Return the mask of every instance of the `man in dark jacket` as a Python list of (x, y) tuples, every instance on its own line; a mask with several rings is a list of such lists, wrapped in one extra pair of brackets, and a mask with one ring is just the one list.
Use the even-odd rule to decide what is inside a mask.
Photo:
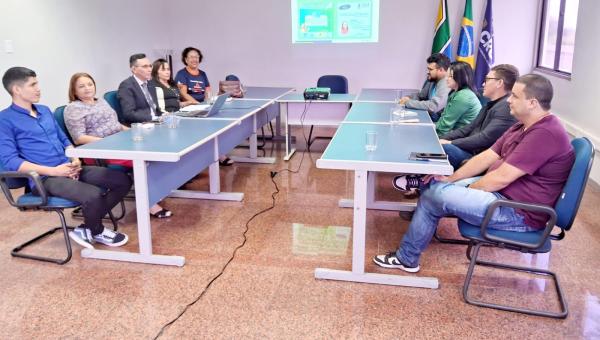
[(516, 122), (515, 118), (510, 114), (510, 110), (507, 99), (517, 78), (519, 77), (519, 72), (515, 66), (507, 64), (502, 64), (493, 67), (487, 75), (485, 79), (485, 83), (483, 91), (483, 95), (490, 100), (481, 110), (476, 119), (468, 125), (450, 132), (442, 136), (440, 140), (452, 166), (455, 170), (459, 168), (463, 161), (467, 160), (485, 150), (495, 143), (498, 138), (511, 126)]
[(152, 64), (145, 54), (135, 54), (130, 57), (130, 65), (132, 76), (126, 79), (119, 84), (118, 94), (124, 121), (123, 123), (129, 124), (139, 122), (147, 122), (155, 119), (162, 114), (157, 108), (156, 89), (148, 82), (151, 78)]

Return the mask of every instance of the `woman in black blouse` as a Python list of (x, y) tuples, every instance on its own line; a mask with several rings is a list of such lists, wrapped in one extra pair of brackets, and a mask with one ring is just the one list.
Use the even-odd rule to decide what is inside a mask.
[(191, 101), (180, 101), (180, 92), (176, 84), (171, 77), (171, 72), (169, 64), (166, 60), (161, 58), (157, 60), (153, 63), (152, 74), (152, 84), (156, 91), (159, 109), (164, 113), (167, 112), (174, 112), (179, 110), (180, 108), (191, 104)]

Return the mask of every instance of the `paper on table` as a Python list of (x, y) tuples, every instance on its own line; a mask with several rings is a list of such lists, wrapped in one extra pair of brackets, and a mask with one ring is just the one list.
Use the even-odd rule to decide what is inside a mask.
[(419, 121), (419, 119), (415, 119), (417, 118), (413, 119), (402, 119), (396, 121), (399, 123), (418, 123)]
[(191, 105), (184, 107), (179, 110), (182, 112), (201, 111), (207, 110), (210, 106), (211, 105), (205, 104), (194, 104), (196, 105)]

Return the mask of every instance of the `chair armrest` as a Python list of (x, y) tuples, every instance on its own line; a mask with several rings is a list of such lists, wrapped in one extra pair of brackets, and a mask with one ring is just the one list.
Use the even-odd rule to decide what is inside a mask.
[[(511, 245), (525, 248), (534, 249), (541, 247), (549, 236), (556, 223), (556, 213), (553, 208), (544, 205), (534, 204), (512, 201), (504, 199), (499, 199), (492, 203), (488, 208), (481, 226), (481, 233), (484, 238), (492, 241), (505, 243)], [(508, 239), (494, 235), (488, 234), (487, 229), (489, 223), (493, 215), (495, 210), (502, 206), (511, 207), (517, 209), (521, 209), (530, 211), (546, 213), (549, 217), (539, 242), (534, 244)]]
[[(48, 199), (48, 195), (42, 183), (40, 176), (35, 172), (23, 172), (9, 171), (0, 172), (0, 186), (10, 205), (19, 208), (29, 208), (43, 206), (47, 205)], [(33, 205), (31, 204), (18, 204), (15, 200), (6, 181), (6, 180), (10, 178), (19, 179), (27, 179), (33, 181), (35, 185), (38, 195), (41, 199), (41, 202)]]

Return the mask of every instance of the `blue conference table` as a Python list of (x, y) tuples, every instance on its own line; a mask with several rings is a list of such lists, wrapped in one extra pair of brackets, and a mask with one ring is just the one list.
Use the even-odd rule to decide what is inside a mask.
[[(321, 158), (317, 162), (317, 168), (354, 171), (354, 200), (347, 200), (345, 206), (340, 201), (340, 206), (352, 207), (354, 211), (353, 224), (353, 244), (352, 271), (347, 271), (319, 268), (315, 270), (315, 278), (358, 282), (431, 288), (437, 288), (439, 284), (437, 278), (391, 275), (375, 273), (365, 273), (365, 256), (366, 210), (370, 208), (380, 209), (374, 203), (374, 175), (378, 172), (432, 174), (450, 175), (454, 170), (447, 161), (417, 161), (408, 159), (411, 152), (443, 153), (443, 149), (439, 142), (433, 124), (404, 124), (396, 125), (380, 122), (351, 122), (343, 121)], [(366, 135), (370, 131), (377, 132), (377, 150), (368, 152), (365, 148)], [(384, 106), (381, 110), (386, 111)]]
[(405, 96), (409, 96), (419, 91), (415, 89), (386, 89), (364, 88), (359, 93), (356, 99), (357, 101), (368, 102), (395, 102), (400, 98)]
[(274, 100), (279, 98), (295, 90), (293, 88), (285, 87), (267, 87), (253, 86), (244, 87), (244, 99), (253, 99)]
[[(164, 125), (147, 124), (150, 128), (144, 130), (144, 139), (140, 141), (132, 141), (130, 130), (123, 131), (95, 142), (67, 150), (67, 155), (71, 157), (132, 160), (133, 164), (136, 198), (137, 223), (139, 243), (139, 252), (112, 251), (86, 248), (81, 251), (81, 257), (156, 264), (183, 266), (185, 261), (183, 256), (153, 255), (149, 207), (168, 196), (188, 198), (239, 201), (243, 200), (243, 193), (220, 192), (218, 156), (230, 151), (245, 139), (254, 137), (254, 146), (256, 146), (256, 128), (263, 125), (273, 118), (262, 113), (274, 103), (274, 99), (290, 91), (290, 88), (260, 89), (249, 88), (256, 93), (261, 92), (260, 96), (273, 95), (272, 99), (238, 99), (227, 102), (218, 114), (209, 118), (182, 118), (178, 128), (172, 129)], [(207, 167), (209, 171), (209, 192), (175, 190)]]
[[(289, 93), (277, 99), (280, 104), (280, 108), (281, 116), (284, 120), (285, 127), (284, 128), (285, 133), (286, 151), (284, 158), (287, 162), (292, 157), (296, 150), (292, 146), (290, 130), (290, 125), (298, 125), (305, 126), (309, 125), (322, 126), (338, 126), (347, 114), (351, 103), (355, 100), (356, 95), (352, 94), (330, 94), (328, 100), (305, 100), (302, 93)], [(295, 114), (291, 112), (294, 108)]]
[[(183, 266), (185, 260), (183, 256), (153, 255), (149, 207), (170, 195), (172, 191), (185, 183), (208, 166), (211, 177), (218, 176), (219, 136), (238, 124), (236, 120), (201, 120), (190, 118), (184, 118), (176, 129), (172, 129), (163, 124), (144, 130), (142, 141), (132, 141), (131, 130), (123, 131), (95, 142), (66, 150), (68, 157), (133, 160), (133, 164), (139, 246), (139, 253), (84, 248), (81, 252), (82, 257), (157, 264)], [(211, 193), (195, 198), (208, 198), (225, 194), (232, 197), (221, 197), (221, 199), (241, 200), (244, 194), (220, 193), (218, 188), (211, 188)]]
[[(244, 99), (250, 100), (255, 99), (262, 100), (260, 99), (276, 100), (286, 95), (295, 91), (295, 88), (283, 87), (275, 87), (253, 86), (244, 87)], [(266, 110), (268, 115), (271, 117), (275, 117), (275, 139), (283, 140), (281, 132), (281, 122), (280, 105), (270, 105)]]
[[(390, 109), (399, 107), (394, 102), (355, 102), (342, 124), (376, 124), (391, 125), (390, 120)], [(377, 178), (377, 172), (371, 172), (368, 177), (367, 208), (370, 209), (396, 211), (412, 211), (417, 204), (405, 202), (376, 200), (376, 194), (375, 190)], [(403, 122), (394, 124), (411, 126), (420, 125), (428, 126), (433, 130), (435, 125), (431, 120), (429, 114), (424, 110), (406, 109), (416, 115), (405, 118)], [(353, 207), (353, 199), (340, 199), (339, 204), (340, 207), (349, 208)], [(414, 122), (415, 119), (419, 121)]]
[[(364, 102), (358, 101), (353, 103), (352, 107), (344, 119), (343, 123), (371, 123), (390, 124), (390, 110), (398, 108), (398, 105), (392, 102)], [(424, 110), (406, 109), (412, 115), (403, 119), (404, 120), (397, 123), (399, 124), (422, 125), (429, 125), (433, 124), (428, 113)], [(413, 122), (414, 118), (418, 120), (417, 122)]]

